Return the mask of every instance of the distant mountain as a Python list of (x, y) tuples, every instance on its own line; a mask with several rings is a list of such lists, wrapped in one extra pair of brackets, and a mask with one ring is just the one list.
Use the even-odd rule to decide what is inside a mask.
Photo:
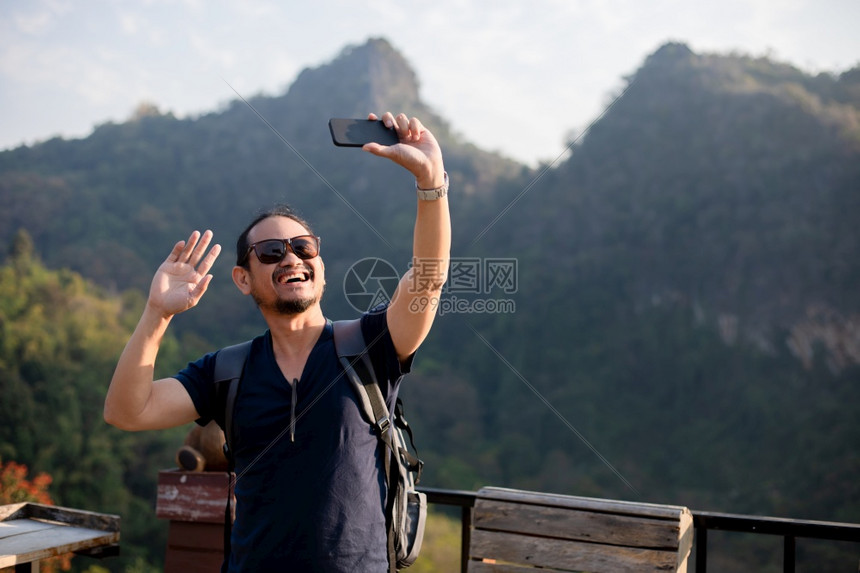
[[(722, 327), (723, 338), (730, 343), (740, 336), (768, 348), (771, 328), (789, 329), (797, 356), (807, 356), (817, 344), (826, 347), (834, 369), (860, 360), (860, 258), (860, 67), (840, 75), (809, 76), (791, 66), (743, 56), (697, 55), (681, 44), (667, 44), (654, 53), (629, 80), (623, 95), (574, 149), (571, 158), (538, 183), (519, 203), (517, 217), (509, 216), (485, 242), (500, 240), (511, 224), (523, 226), (543, 247), (547, 264), (581, 275), (599, 252), (599, 263), (625, 276), (616, 286), (641, 307), (681, 300)], [(561, 286), (569, 280), (563, 273), (550, 279)]]

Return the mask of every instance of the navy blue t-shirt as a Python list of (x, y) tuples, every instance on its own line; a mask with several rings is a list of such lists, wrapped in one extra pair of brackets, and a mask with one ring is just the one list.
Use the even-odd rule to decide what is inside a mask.
[[(275, 362), (270, 331), (254, 339), (235, 403), (233, 422), (235, 428), (236, 516), (232, 531), (229, 571), (277, 571), (373, 573), (387, 570), (387, 550), (384, 508), (385, 486), (377, 437), (360, 412), (355, 394), (339, 363), (333, 343), (332, 325), (328, 323), (310, 354), (298, 383), (292, 414), (293, 390)], [(362, 316), (362, 330), (380, 386), (392, 411), (401, 377), (410, 370), (411, 360), (401, 366), (387, 330), (385, 311)], [(196, 423), (203, 425), (220, 416), (215, 413), (214, 352), (189, 365), (175, 376), (188, 391), (200, 416)]]

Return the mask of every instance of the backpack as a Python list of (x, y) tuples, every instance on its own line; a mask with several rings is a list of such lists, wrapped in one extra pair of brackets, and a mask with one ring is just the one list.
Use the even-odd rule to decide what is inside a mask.
[[(385, 510), (387, 531), (389, 571), (393, 573), (409, 566), (417, 559), (422, 543), (427, 511), (426, 494), (416, 490), (424, 463), (410, 452), (405, 441), (404, 431), (409, 435), (410, 443), (415, 451), (412, 431), (403, 414), (402, 401), (397, 399), (393, 420), (383, 397), (368, 354), (359, 319), (333, 322), (334, 342), (339, 360), (350, 383), (356, 393), (363, 418), (374, 428), (381, 449), (387, 487)], [(223, 423), (226, 442), (224, 448), (231, 473), (235, 469), (230, 447), (234, 437), (232, 422), (233, 408), (245, 362), (250, 351), (250, 340), (240, 344), (222, 349), (216, 357), (214, 381), (225, 405)], [(230, 533), (232, 521), (232, 486), (225, 511), (224, 549), (226, 565), (230, 550)]]

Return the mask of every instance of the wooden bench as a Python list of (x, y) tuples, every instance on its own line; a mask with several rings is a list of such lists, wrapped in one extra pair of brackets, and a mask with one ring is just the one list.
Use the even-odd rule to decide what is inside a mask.
[(94, 557), (104, 557), (118, 554), (120, 516), (27, 502), (0, 506), (0, 569), (14, 566), (16, 572), (39, 571), (39, 560), (73, 552)]
[(477, 492), (469, 550), (468, 572), (473, 573), (506, 573), (525, 572), (538, 569), (542, 572), (563, 571), (612, 572), (627, 571), (672, 571), (685, 572), (692, 544), (693, 530), (691, 512), (685, 507), (616, 501), (486, 487)]

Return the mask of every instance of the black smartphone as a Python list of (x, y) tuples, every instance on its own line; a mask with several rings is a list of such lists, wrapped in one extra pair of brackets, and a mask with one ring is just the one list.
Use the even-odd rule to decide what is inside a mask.
[(338, 146), (353, 147), (360, 147), (369, 142), (374, 142), (384, 145), (393, 145), (399, 143), (399, 139), (394, 129), (389, 129), (379, 120), (334, 118), (328, 121), (333, 143)]

